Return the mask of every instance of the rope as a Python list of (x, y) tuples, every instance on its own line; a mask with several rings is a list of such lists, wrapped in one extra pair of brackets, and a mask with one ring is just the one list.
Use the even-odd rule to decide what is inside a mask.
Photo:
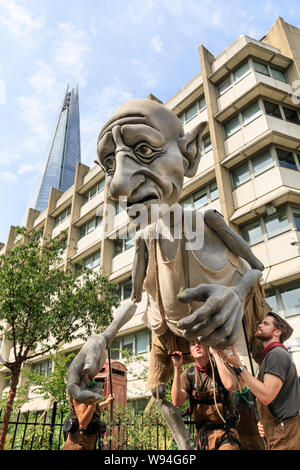
[(214, 401), (217, 412), (223, 423), (226, 424), (226, 421), (220, 412), (217, 404), (216, 395), (216, 386), (215, 375), (214, 366), (212, 362), (211, 355), (208, 349), (208, 355), (211, 367), (212, 373), (212, 377), (214, 385), (213, 390)]

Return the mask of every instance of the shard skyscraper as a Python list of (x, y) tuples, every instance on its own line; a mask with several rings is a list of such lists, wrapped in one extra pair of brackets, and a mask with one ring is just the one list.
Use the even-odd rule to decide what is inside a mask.
[(75, 176), (76, 164), (81, 160), (80, 139), (80, 127), (78, 87), (70, 89), (68, 86), (59, 115), (46, 166), (43, 176), (35, 207), (36, 210), (42, 211), (46, 209), (48, 205), (48, 200), (51, 187), (58, 189), (64, 192), (73, 185)]

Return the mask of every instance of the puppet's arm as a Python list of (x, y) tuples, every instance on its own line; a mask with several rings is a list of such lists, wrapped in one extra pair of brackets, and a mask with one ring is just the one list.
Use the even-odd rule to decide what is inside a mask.
[(205, 211), (204, 215), (204, 219), (207, 225), (214, 230), (217, 234), (223, 241), (228, 248), (235, 254), (239, 256), (248, 262), (252, 269), (257, 269), (263, 272), (264, 265), (256, 258), (248, 245), (243, 238), (227, 225), (222, 215), (217, 211), (212, 209)]

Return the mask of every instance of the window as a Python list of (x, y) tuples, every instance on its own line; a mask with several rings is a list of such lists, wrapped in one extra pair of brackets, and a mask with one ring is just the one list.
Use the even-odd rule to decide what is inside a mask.
[(263, 237), (260, 220), (256, 221), (246, 225), (241, 228), (241, 232), (242, 236), (244, 239), (248, 244), (250, 246), (254, 245), (263, 241)]
[(122, 351), (132, 352), (130, 353), (134, 354), (143, 354), (149, 352), (151, 348), (151, 332), (147, 329), (136, 332), (130, 335), (126, 335), (115, 339), (111, 345), (111, 358), (117, 360), (123, 358)]
[(204, 153), (205, 153), (209, 152), (212, 148), (211, 137), (210, 139), (210, 134), (209, 134), (204, 137), (203, 136), (203, 141)]
[(243, 110), (237, 115), (233, 118), (228, 121), (224, 124), (224, 130), (225, 138), (229, 137), (241, 128), (241, 121), (245, 127), (249, 123), (261, 114), (261, 111), (259, 106), (258, 101), (256, 101)]
[(178, 117), (182, 124), (183, 125), (184, 125), (191, 120), (198, 114), (206, 108), (206, 104), (204, 96), (192, 105), (190, 106), (180, 115)]
[(232, 87), (232, 85), (240, 80), (251, 71), (250, 70), (249, 62), (247, 61), (237, 67), (232, 73), (220, 82), (217, 86), (218, 95), (219, 97), (221, 96)]
[(253, 60), (254, 66), (255, 71), (263, 74), (269, 76), (270, 74), (267, 65)]
[(291, 228), (288, 218), (288, 206), (285, 207), (277, 208), (275, 213), (269, 216), (266, 215), (266, 214), (240, 227), (240, 231), (241, 235), (244, 239), (250, 246), (281, 234), (290, 230)]
[(274, 162), (273, 161), (270, 149), (267, 150), (261, 153), (252, 159), (252, 160), (254, 175), (257, 176), (273, 166), (274, 166)]
[(264, 104), (266, 113), (269, 115), (282, 119), (282, 117), (279, 106), (277, 104), (267, 101), (264, 100)]
[(284, 72), (280, 70), (270, 66), (271, 75), (273, 78), (281, 81), (287, 83), (287, 80)]
[(69, 217), (71, 213), (71, 206), (70, 206), (67, 208), (56, 217), (54, 223), (54, 227), (56, 227)]
[(185, 112), (186, 122), (188, 122), (195, 117), (198, 113), (198, 108), (197, 103), (192, 106)]
[(287, 287), (282, 289), (281, 290), (281, 298), (286, 318), (287, 317), (295, 315), (300, 313), (300, 285), (298, 286)]
[(125, 351), (129, 352), (133, 352), (134, 343), (134, 339), (133, 335), (127, 335), (122, 338), (122, 350)]
[(194, 192), (187, 197), (180, 201), (181, 206), (189, 210), (196, 210), (213, 201), (219, 197), (217, 185), (216, 181), (214, 181), (202, 188)]
[(102, 180), (86, 192), (83, 196), (83, 205), (93, 198), (100, 192), (104, 189), (105, 181), (105, 179), (102, 179)]
[(299, 280), (298, 282), (283, 286), (276, 287), (275, 289), (266, 292), (266, 299), (268, 303), (274, 312), (278, 312), (283, 313), (285, 317), (289, 317), (300, 314), (300, 285)]
[(245, 182), (249, 180), (250, 180), (250, 173), (248, 165), (248, 162), (246, 162), (232, 170), (233, 187), (236, 188)]
[(199, 103), (199, 110), (200, 112), (206, 108), (206, 104), (205, 97), (203, 97), (199, 100), (198, 105)]
[(231, 80), (231, 76), (229, 76), (219, 84), (217, 90), (218, 88), (218, 95), (221, 96), (229, 89), (230, 89), (232, 85)]
[(52, 361), (48, 360), (47, 360), (33, 364), (32, 369), (39, 374), (44, 376), (48, 376), (50, 372), (51, 374), (52, 368)]
[(235, 82), (241, 79), (250, 71), (250, 67), (248, 61), (238, 67), (233, 73), (233, 77)]
[(132, 288), (132, 282), (131, 278), (127, 279), (127, 280), (120, 283), (119, 284), (119, 300), (122, 301), (130, 297)]
[(233, 186), (233, 188), (236, 188), (242, 184), (254, 178), (270, 168), (274, 166), (274, 164), (270, 147), (250, 159), (249, 161), (243, 163), (236, 167), (231, 170)]
[(272, 311), (276, 313), (279, 310), (278, 307), (276, 296), (276, 294), (272, 293), (266, 293), (266, 300), (271, 310)]
[(283, 109), (284, 115), (286, 120), (293, 123), (298, 124), (300, 124), (299, 116), (298, 115), (297, 111), (290, 108), (282, 107)]
[(292, 152), (277, 148), (276, 147), (277, 158), (278, 156), (279, 165), (281, 166), (295, 170), (297, 170), (297, 167), (294, 156)]
[(136, 334), (136, 353), (139, 354), (147, 352), (147, 344), (148, 338), (147, 331), (143, 331)]
[(87, 223), (80, 228), (80, 239), (92, 232), (92, 231), (96, 229), (97, 226), (101, 224), (102, 220), (103, 219), (99, 216), (92, 218), (88, 223)]
[(277, 212), (276, 213), (269, 216), (265, 217), (265, 224), (268, 237), (269, 238), (273, 237), (282, 233), (290, 229), (287, 214), (287, 210), (285, 209), (280, 209), (282, 210), (277, 210)]
[(116, 256), (121, 253), (133, 247), (134, 245), (134, 237), (132, 238), (122, 239), (118, 239), (114, 240), (114, 256)]
[(300, 230), (300, 209), (298, 208), (292, 208), (292, 212), (294, 220), (295, 226), (297, 230)]
[(242, 111), (242, 116), (244, 125), (245, 125), (252, 121), (261, 114), (260, 108), (258, 103), (257, 101), (253, 103), (252, 104)]
[(118, 239), (114, 240), (114, 256), (116, 256), (122, 252), (123, 252), (123, 240), (121, 239)]
[(271, 77), (273, 78), (281, 81), (287, 83), (286, 77), (284, 71), (281, 70), (276, 68), (275, 67), (268, 64), (260, 63), (262, 62), (253, 61), (255, 71)]
[(100, 264), (100, 251), (97, 251), (84, 260), (84, 268), (91, 269), (95, 268), (96, 267)]
[(240, 125), (239, 118), (240, 117), (236, 116), (235, 117), (231, 119), (224, 124), (224, 128), (225, 138), (227, 138), (234, 134), (235, 132), (239, 130), (241, 126)]
[(194, 193), (193, 195), (194, 209), (196, 210), (201, 207), (207, 204), (208, 204), (208, 198), (207, 189), (205, 188), (202, 189)]
[(300, 125), (300, 121), (297, 110), (296, 109), (288, 108), (283, 106), (279, 106), (278, 104), (264, 100), (264, 104), (267, 115), (268, 114), (272, 116), (276, 117), (280, 119), (283, 119), (289, 122)]
[(215, 182), (214, 182), (209, 185), (210, 196), (210, 200), (213, 201), (219, 198), (217, 183)]

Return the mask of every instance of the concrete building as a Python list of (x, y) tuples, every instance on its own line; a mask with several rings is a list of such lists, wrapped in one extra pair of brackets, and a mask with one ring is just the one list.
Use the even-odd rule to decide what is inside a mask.
[[(203, 211), (213, 207), (222, 213), (227, 223), (244, 237), (257, 257), (264, 263), (263, 282), (268, 302), (272, 308), (289, 321), (295, 332), (289, 342), (300, 376), (300, 289), (300, 100), (297, 93), (300, 77), (300, 29), (286, 23), (280, 17), (261, 41), (242, 35), (216, 58), (203, 46), (199, 47), (200, 68), (201, 72), (165, 103), (182, 121), (186, 132), (205, 119), (208, 123), (203, 143), (203, 153), (197, 174), (185, 182), (180, 202), (188, 203), (196, 210)], [(76, 168), (75, 184), (64, 193), (52, 188), (47, 209), (40, 213), (31, 208), (26, 222), (29, 228), (43, 229), (45, 235), (57, 236), (63, 229), (69, 231), (65, 258), (75, 262), (81, 260), (92, 269), (103, 269), (110, 279), (120, 284), (120, 300), (130, 297), (130, 279), (134, 250), (131, 239), (119, 239), (128, 224), (127, 212), (117, 207), (114, 215), (102, 216), (109, 201), (106, 191), (103, 172), (98, 165), (91, 168), (79, 163)], [(113, 346), (144, 355), (147, 362), (151, 344), (151, 335), (142, 322), (142, 316), (146, 303), (145, 295), (133, 319), (121, 330)], [(145, 394), (144, 381), (129, 373), (128, 397), (137, 409), (143, 407)], [(12, 226), (6, 245), (2, 248), (1, 253), (12, 247), (15, 242), (14, 231)], [(1, 368), (0, 392), (4, 387), (5, 369)], [(67, 350), (78, 350), (80, 344), (65, 345)], [(121, 352), (115, 350), (112, 357), (121, 359)], [(46, 368), (48, 364), (40, 362), (36, 367)], [(142, 362), (139, 367), (142, 372), (148, 369)], [(110, 229), (104, 237), (103, 228), (109, 225)]]

